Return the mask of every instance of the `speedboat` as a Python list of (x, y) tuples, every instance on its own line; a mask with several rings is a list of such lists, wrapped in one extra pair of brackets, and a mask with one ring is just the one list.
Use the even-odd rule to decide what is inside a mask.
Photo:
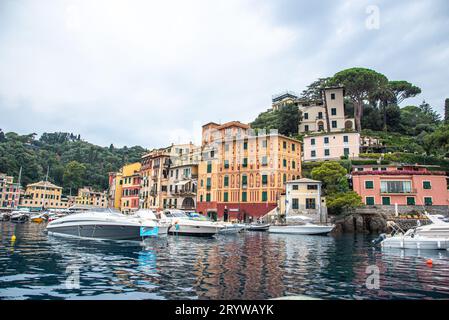
[(269, 230), (270, 224), (258, 223), (254, 223), (247, 225), (246, 230), (253, 231), (265, 231)]
[(29, 213), (25, 211), (21, 210), (17, 210), (19, 211), (12, 211), (10, 217), (10, 221), (15, 222), (25, 222), (29, 220)]
[(234, 223), (231, 223), (227, 222), (229, 223), (222, 223), (223, 228), (219, 230), (218, 234), (236, 234), (244, 230), (244, 225), (242, 225)]
[(426, 212), (426, 216), (431, 222), (431, 224), (416, 227), (413, 232), (415, 235), (431, 237), (444, 238), (449, 238), (449, 222), (445, 222), (445, 217), (442, 215), (431, 215)]
[(40, 223), (44, 222), (48, 220), (48, 215), (45, 211), (44, 213), (41, 213), (31, 216), (30, 219), (31, 222)]
[(134, 216), (139, 218), (144, 219), (150, 220), (156, 223), (157, 223), (158, 232), (158, 236), (164, 236), (168, 234), (168, 231), (171, 225), (168, 221), (164, 220), (160, 220), (158, 219), (153, 211), (148, 209), (138, 209), (140, 210), (136, 211), (132, 217)]
[(6, 221), (10, 220), (10, 218), (11, 214), (8, 212), (4, 212), (0, 213), (0, 221)]
[(398, 235), (390, 237), (387, 237), (380, 243), (382, 248), (410, 249), (420, 249), (427, 250), (425, 249), (434, 250), (447, 250), (449, 247), (449, 239), (434, 237), (421, 236), (419, 235), (412, 236), (412, 233), (407, 232), (406, 234), (402, 235)]
[(298, 215), (296, 216), (287, 216), (287, 225), (270, 225), (268, 231), (268, 232), (273, 233), (289, 234), (312, 235), (325, 235), (329, 233), (334, 229), (335, 225), (323, 225), (314, 223), (312, 219), (305, 216)]
[(203, 236), (212, 236), (218, 233), (224, 226), (216, 222), (210, 221), (208, 218), (197, 213), (190, 213), (188, 216), (183, 210), (175, 210), (171, 209), (164, 211), (161, 215), (163, 216), (162, 220), (168, 221), (171, 225), (169, 229), (169, 234), (176, 235)]
[(46, 228), (49, 234), (63, 235), (91, 239), (120, 240), (141, 240), (148, 237), (154, 237), (159, 235), (159, 225), (157, 221), (145, 217), (135, 216), (128, 216), (111, 209), (96, 209), (94, 210), (69, 215), (54, 220), (49, 223)]

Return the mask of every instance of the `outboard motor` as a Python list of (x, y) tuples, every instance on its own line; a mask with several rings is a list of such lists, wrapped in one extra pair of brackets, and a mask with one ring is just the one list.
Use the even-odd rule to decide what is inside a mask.
[(379, 235), (379, 237), (373, 240), (372, 239), (372, 243), (373, 245), (377, 245), (381, 243), (382, 241), (386, 239), (386, 235), (387, 234), (383, 233)]

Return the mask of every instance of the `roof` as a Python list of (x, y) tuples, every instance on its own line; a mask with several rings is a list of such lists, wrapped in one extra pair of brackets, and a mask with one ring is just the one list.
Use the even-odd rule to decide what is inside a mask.
[(307, 178), (302, 178), (300, 179), (287, 181), (286, 183), (288, 184), (291, 183), (317, 183), (321, 184), (322, 182), (320, 181)]
[(51, 188), (62, 189), (62, 187), (60, 187), (50, 182), (46, 181), (40, 181), (35, 183), (29, 184), (28, 183), (27, 187), (32, 187), (36, 186), (43, 187)]
[(242, 123), (239, 121), (231, 121), (220, 125), (216, 128), (218, 130), (234, 126), (240, 127), (245, 129), (249, 129), (251, 127), (247, 124)]
[(209, 122), (205, 124), (201, 127), (204, 127), (210, 125), (214, 125), (219, 126), (220, 124), (213, 122)]

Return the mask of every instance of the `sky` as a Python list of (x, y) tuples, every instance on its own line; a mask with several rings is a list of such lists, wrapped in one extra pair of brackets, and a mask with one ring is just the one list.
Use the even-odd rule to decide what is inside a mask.
[(248, 123), (270, 107), (272, 95), (287, 90), (300, 92), (317, 78), (331, 76), (341, 70), (352, 67), (367, 67), (384, 74), (391, 80), (406, 80), (420, 87), (423, 93), (415, 98), (406, 100), (402, 105), (418, 104), (425, 100), (442, 114), (445, 100), (449, 95), (449, 2), (445, 0), (364, 1), (230, 0), (163, 0), (0, 0), (0, 129), (24, 134), (62, 131), (80, 134), (83, 139), (99, 145), (162, 147), (174, 143), (200, 142), (202, 124), (212, 121), (221, 123), (234, 120)]

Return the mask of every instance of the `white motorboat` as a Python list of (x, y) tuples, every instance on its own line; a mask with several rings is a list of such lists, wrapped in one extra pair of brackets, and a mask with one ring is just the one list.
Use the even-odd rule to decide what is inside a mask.
[(15, 222), (24, 222), (28, 221), (30, 216), (28, 211), (20, 210), (16, 210), (18, 211), (12, 211), (10, 217), (10, 221)]
[(268, 231), (270, 224), (264, 223), (251, 223), (253, 224), (248, 224), (246, 228), (245, 229), (249, 231)]
[(158, 229), (158, 236), (166, 236), (171, 225), (167, 220), (160, 220), (158, 219), (153, 211), (148, 209), (140, 209), (133, 215), (139, 218), (146, 219), (150, 220), (156, 223), (157, 223)]
[(293, 216), (287, 216), (287, 225), (270, 225), (268, 231), (271, 233), (294, 234), (307, 235), (325, 235), (329, 233), (334, 229), (335, 225), (322, 225), (314, 223), (312, 219), (308, 217), (299, 215)]
[(208, 218), (198, 214), (199, 213), (190, 213), (188, 216), (183, 210), (175, 210), (171, 209), (169, 210), (165, 210), (162, 214), (163, 218), (161, 220), (170, 222), (171, 226), (169, 229), (169, 234), (178, 235), (203, 236), (212, 236), (218, 233), (224, 226), (216, 222), (210, 221)]
[(412, 236), (406, 233), (405, 235), (398, 235), (390, 237), (386, 237), (381, 243), (381, 248), (411, 249), (432, 250), (447, 250), (449, 247), (449, 239), (421, 236), (418, 235)]
[(240, 224), (233, 223), (229, 223), (229, 222), (227, 223), (222, 223), (223, 228), (219, 230), (218, 234), (236, 234), (244, 230), (244, 226)]
[[(119, 240), (141, 240), (148, 237), (156, 237), (160, 235), (159, 228), (159, 223), (153, 219), (138, 217), (140, 216), (128, 216), (111, 209), (97, 209), (95, 210), (73, 214), (53, 220), (46, 227), (49, 234), (56, 234), (83, 238), (94, 239)], [(169, 229), (161, 227), (161, 232), (166, 231)]]
[(414, 235), (425, 236), (430, 237), (445, 238), (449, 239), (449, 222), (444, 221), (445, 217), (442, 215), (431, 215), (426, 212), (425, 214), (427, 218), (431, 221), (431, 224), (416, 227), (413, 231)]

